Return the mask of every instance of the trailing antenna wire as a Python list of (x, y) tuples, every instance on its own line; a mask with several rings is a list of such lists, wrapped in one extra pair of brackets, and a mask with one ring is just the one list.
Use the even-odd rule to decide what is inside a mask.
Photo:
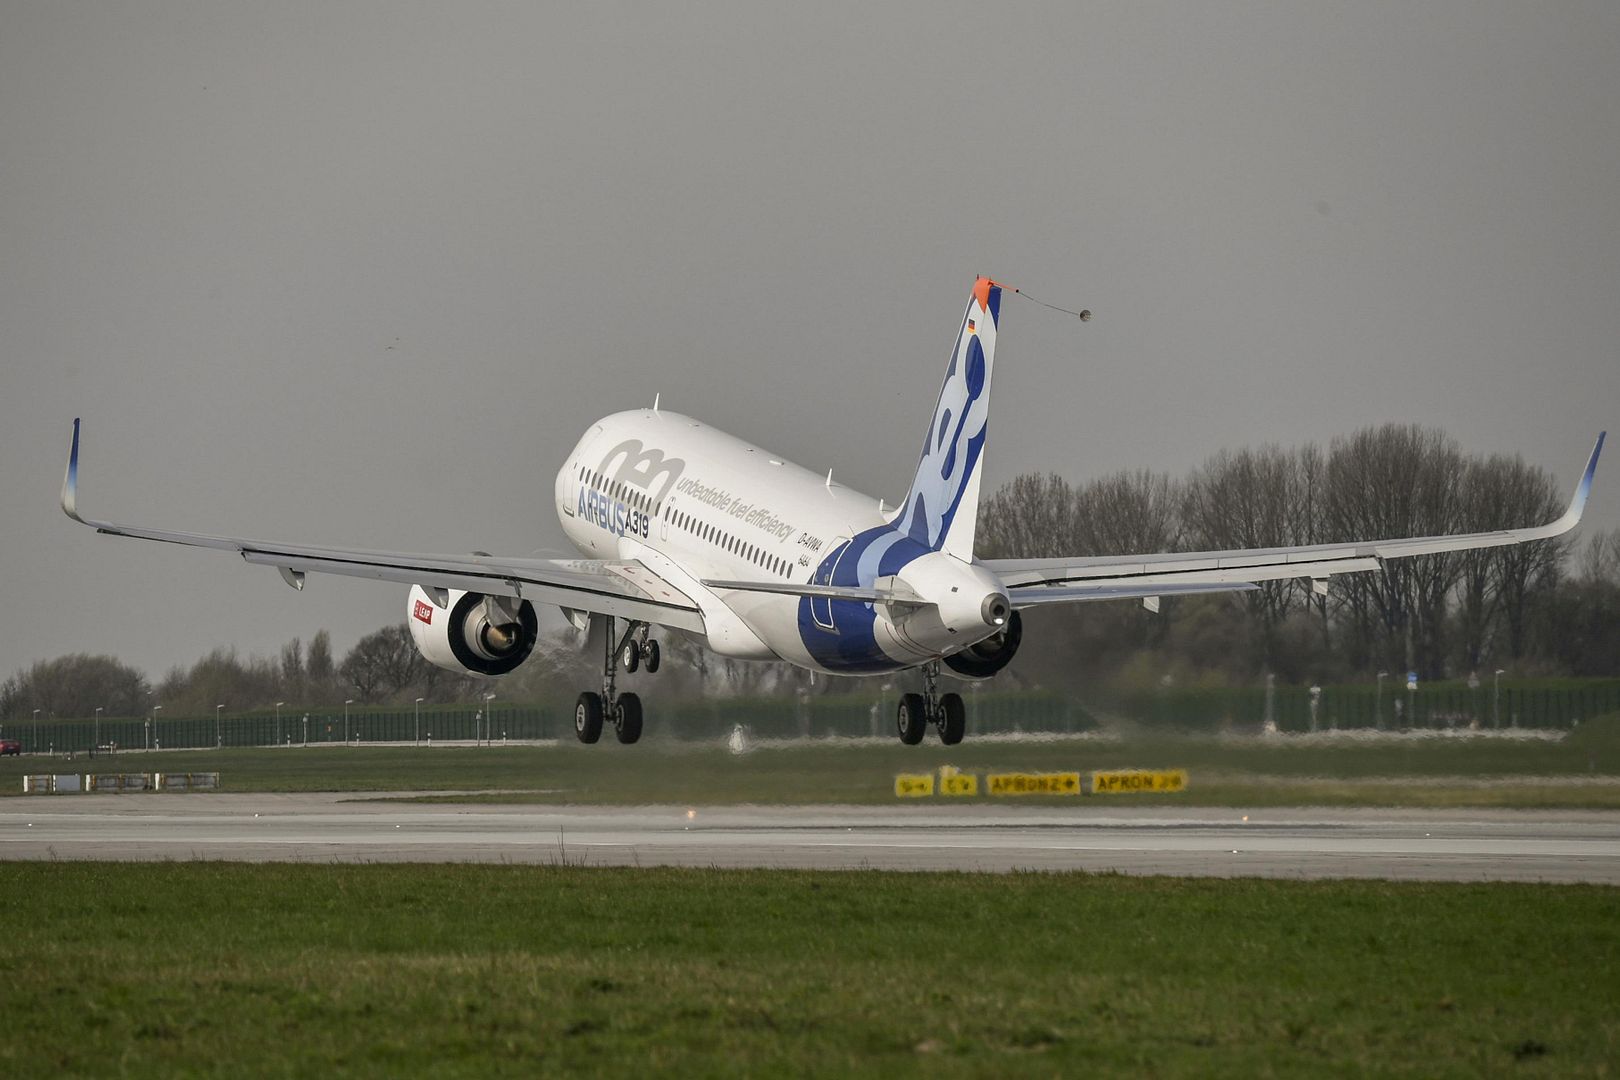
[(1039, 305), (1055, 311), (1073, 316), (1084, 322), (1090, 322), (1093, 313), (1088, 309), (1083, 309), (1076, 311), (1045, 302), (1016, 287), (1004, 285), (1002, 287)]

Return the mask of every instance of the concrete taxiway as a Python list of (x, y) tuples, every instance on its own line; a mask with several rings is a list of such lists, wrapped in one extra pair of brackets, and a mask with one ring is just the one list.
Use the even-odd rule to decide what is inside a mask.
[(1548, 881), (1620, 884), (1620, 812), (1140, 808), (1083, 804), (1072, 807), (966, 806), (585, 807), (424, 803), (333, 794), (215, 794), (38, 796), (0, 799), (0, 859), (217, 860), (321, 862), (484, 862), (986, 871), (1078, 870), (1177, 875)]

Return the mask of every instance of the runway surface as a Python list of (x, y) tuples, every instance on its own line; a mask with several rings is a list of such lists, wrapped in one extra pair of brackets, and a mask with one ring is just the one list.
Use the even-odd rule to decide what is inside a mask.
[(1477, 811), (1147, 808), (1086, 804), (1068, 807), (661, 807), (601, 808), (369, 801), (351, 794), (219, 794), (38, 796), (0, 799), (0, 859), (221, 860), (320, 862), (484, 862), (989, 871), (1078, 870), (1177, 875), (1548, 881), (1620, 884), (1620, 811)]

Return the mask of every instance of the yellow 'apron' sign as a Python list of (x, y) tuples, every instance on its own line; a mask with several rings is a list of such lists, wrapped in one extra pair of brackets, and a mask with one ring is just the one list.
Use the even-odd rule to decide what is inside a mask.
[(1054, 773), (1012, 773), (992, 774), (988, 776), (989, 793), (993, 796), (1041, 795), (1079, 795), (1081, 790), (1080, 774), (1076, 772)]
[(1093, 794), (1117, 793), (1178, 792), (1186, 789), (1188, 777), (1185, 769), (1155, 771), (1141, 770), (1093, 772), (1092, 788)]
[(931, 796), (934, 791), (934, 778), (931, 772), (921, 774), (896, 774), (894, 789), (896, 797), (908, 798), (923, 797)]

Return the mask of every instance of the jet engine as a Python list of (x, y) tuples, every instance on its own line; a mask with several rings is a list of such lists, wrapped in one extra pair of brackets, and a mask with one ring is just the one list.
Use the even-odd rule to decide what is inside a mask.
[(957, 653), (943, 658), (943, 664), (959, 677), (974, 680), (988, 679), (1000, 671), (1013, 659), (1021, 642), (1022, 633), (1020, 613), (1013, 609), (1004, 628), (995, 634)]
[(460, 674), (498, 676), (510, 673), (530, 656), (538, 637), (538, 618), (530, 601), (455, 590), (429, 590), (413, 585), (409, 596), (407, 620), (414, 642), (425, 659), (439, 667)]

